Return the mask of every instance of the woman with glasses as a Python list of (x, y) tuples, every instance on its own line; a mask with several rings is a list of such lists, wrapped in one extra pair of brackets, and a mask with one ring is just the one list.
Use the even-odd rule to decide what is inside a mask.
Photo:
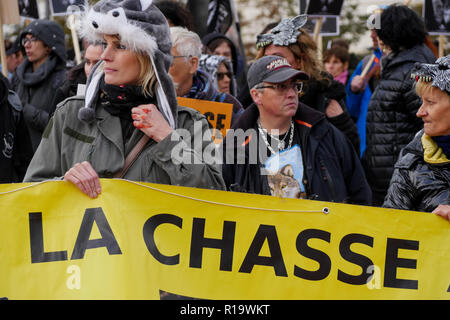
[(56, 91), (62, 84), (65, 79), (66, 68), (66, 52), (63, 28), (58, 23), (48, 20), (35, 20), (26, 27), (22, 32), (20, 36), (22, 46), (26, 54), (25, 58), (21, 65), (16, 69), (16, 76), (13, 82), (14, 88), (21, 100), (23, 108), (24, 119), (29, 132), (33, 148), (33, 152), (35, 152), (41, 140), (41, 137), (54, 110), (53, 99)]
[(357, 154), (346, 137), (326, 120), (325, 115), (299, 102), (298, 96), (302, 91), (303, 85), (310, 78), (307, 73), (293, 68), (286, 59), (279, 56), (265, 56), (252, 64), (248, 72), (248, 84), (254, 103), (245, 110), (237, 122), (228, 133), (223, 144), (223, 160), (222, 173), (228, 190), (290, 198), (363, 204), (370, 204), (371, 198), (370, 189), (365, 179), (363, 170)]
[(360, 140), (357, 127), (346, 108), (345, 101), (345, 86), (333, 79), (333, 77), (323, 69), (321, 64), (317, 57), (317, 46), (314, 40), (303, 27), (307, 20), (306, 15), (301, 15), (291, 19), (287, 18), (282, 20), (278, 25), (267, 32), (258, 36), (256, 45), (259, 50), (256, 59), (266, 55), (277, 55), (286, 58), (295, 69), (306, 71), (310, 76), (310, 80), (305, 83), (305, 87), (299, 101), (321, 112), (325, 113), (327, 120), (339, 129), (348, 137), (358, 154), (360, 147)]

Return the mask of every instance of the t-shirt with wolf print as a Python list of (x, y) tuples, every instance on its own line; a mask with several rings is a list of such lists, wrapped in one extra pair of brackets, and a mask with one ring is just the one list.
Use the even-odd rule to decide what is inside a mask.
[[(264, 163), (264, 167), (266, 170), (268, 181), (272, 196), (275, 196), (285, 198), (290, 198), (305, 199), (306, 195), (305, 188), (303, 184), (303, 173), (304, 171), (303, 162), (300, 145), (297, 140), (297, 136), (294, 132), (293, 146), (270, 156)], [(267, 141), (269, 142), (270, 136)]]

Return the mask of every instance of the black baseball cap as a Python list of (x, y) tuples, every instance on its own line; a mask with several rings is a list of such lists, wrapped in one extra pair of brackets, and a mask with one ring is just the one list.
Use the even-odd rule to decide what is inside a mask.
[(248, 84), (250, 89), (260, 83), (265, 82), (276, 83), (280, 83), (290, 79), (294, 77), (303, 80), (309, 80), (309, 75), (302, 71), (294, 69), (288, 62), (285, 58), (278, 56), (263, 56), (252, 64), (248, 71), (247, 78)]

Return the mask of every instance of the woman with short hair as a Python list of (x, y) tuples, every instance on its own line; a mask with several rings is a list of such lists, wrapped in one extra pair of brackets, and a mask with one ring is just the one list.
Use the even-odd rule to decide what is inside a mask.
[(395, 170), (383, 206), (385, 207), (416, 211), (435, 212), (450, 220), (450, 55), (437, 60), (435, 64), (420, 64), (412, 71), (412, 78), (416, 79), (416, 91), (423, 101), (417, 113), (417, 117), (422, 119), (424, 127), (405, 148), (401, 151), (399, 159), (395, 165)]

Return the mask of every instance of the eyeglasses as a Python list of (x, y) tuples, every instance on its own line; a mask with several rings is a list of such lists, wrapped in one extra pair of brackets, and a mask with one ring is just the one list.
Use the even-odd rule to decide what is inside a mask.
[(256, 87), (256, 89), (260, 89), (269, 88), (273, 89), (278, 92), (281, 93), (285, 93), (287, 90), (292, 89), (295, 91), (300, 92), (302, 91), (303, 86), (303, 82), (294, 82), (292, 83), (287, 84), (283, 83), (278, 83), (271, 85), (264, 85)]
[(33, 37), (28, 38), (24, 37), (26, 38), (22, 38), (21, 45), (22, 43), (22, 47), (23, 45), (24, 47), (27, 42), (34, 43), (39, 40), (37, 38), (33, 36)]
[(226, 75), (230, 80), (232, 76), (232, 73), (230, 72), (217, 72), (217, 79), (219, 80), (223, 80)]

